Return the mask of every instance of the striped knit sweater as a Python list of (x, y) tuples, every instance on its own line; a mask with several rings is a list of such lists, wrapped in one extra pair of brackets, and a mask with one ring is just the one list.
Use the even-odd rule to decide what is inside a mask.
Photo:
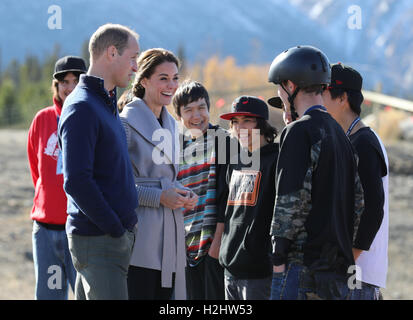
[[(198, 195), (199, 199), (197, 204), (194, 210), (183, 209), (185, 230), (185, 234), (187, 253), (187, 260), (190, 266), (194, 266), (198, 264), (207, 253), (212, 242), (216, 227), (216, 220), (217, 216), (216, 207), (216, 157), (215, 136), (205, 133), (204, 136), (197, 138), (199, 139), (184, 142), (181, 154), (179, 170), (177, 180), (185, 187), (189, 188)], [(213, 129), (225, 131), (224, 129), (210, 126), (209, 130)]]

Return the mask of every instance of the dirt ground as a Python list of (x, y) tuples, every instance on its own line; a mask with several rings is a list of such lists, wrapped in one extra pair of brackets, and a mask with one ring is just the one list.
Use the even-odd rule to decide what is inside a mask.
[[(29, 215), (34, 192), (29, 171), (26, 153), (26, 145), (27, 131), (21, 130), (0, 130), (0, 289), (0, 299), (5, 300), (23, 299), (28, 300), (33, 299), (34, 293), (34, 276), (32, 254), (31, 233), (32, 225)], [(398, 142), (386, 145), (390, 163), (390, 197), (389, 201), (390, 209), (389, 268), (387, 282), (387, 288), (383, 290), (384, 299), (413, 299), (413, 256), (411, 252), (413, 245), (413, 143)]]

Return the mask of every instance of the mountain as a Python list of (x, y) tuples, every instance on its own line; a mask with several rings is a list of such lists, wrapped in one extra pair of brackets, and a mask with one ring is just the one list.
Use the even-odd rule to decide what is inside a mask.
[[(130, 0), (126, 1), (92, 0), (51, 0), (25, 1), (1, 0), (0, 5), (0, 46), (1, 68), (5, 67), (12, 59), (23, 60), (26, 55), (34, 54), (40, 57), (52, 52), (56, 43), (60, 45), (62, 54), (81, 54), (82, 45), (100, 25), (109, 22), (128, 25), (140, 34), (141, 48), (163, 47), (176, 52), (180, 46), (184, 48), (186, 57), (190, 62), (203, 61), (215, 53), (222, 57), (233, 55), (239, 64), (256, 63), (268, 65), (279, 52), (298, 44), (313, 45), (323, 50), (332, 62), (339, 61), (350, 64), (361, 71), (364, 77), (366, 89), (374, 89), (380, 81), (383, 92), (404, 96), (413, 93), (413, 60), (410, 54), (413, 44), (413, 2), (409, 0), (366, 0), (362, 1), (330, 0), (212, 0), (206, 1), (184, 0)], [(55, 13), (48, 8), (56, 4), (61, 10), (61, 29), (49, 29), (48, 23)], [(358, 6), (361, 18), (360, 29), (349, 28), (349, 22), (354, 20), (354, 13), (348, 9), (352, 6)]]

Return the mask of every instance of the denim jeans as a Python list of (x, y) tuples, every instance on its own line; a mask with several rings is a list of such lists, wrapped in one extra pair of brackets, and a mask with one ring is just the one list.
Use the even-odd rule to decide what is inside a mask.
[(65, 230), (52, 230), (48, 229), (34, 221), (33, 224), (32, 241), (33, 249), (33, 257), (36, 281), (35, 290), (35, 300), (66, 300), (68, 296), (69, 283), (74, 291), (76, 272), (74, 267), (72, 261), (68, 246), (68, 242)]
[[(317, 284), (309, 285), (309, 283), (304, 280), (307, 275), (308, 270), (305, 266), (292, 263), (293, 264), (287, 264), (284, 272), (280, 273), (273, 273), (271, 292), (271, 300), (298, 300), (323, 299), (335, 299), (348, 300), (352, 298), (352, 292), (349, 288), (345, 279), (333, 273), (321, 273), (317, 274)], [(327, 298), (322, 294), (330, 291), (333, 287), (335, 295)]]
[(134, 233), (130, 231), (126, 231), (121, 237), (115, 238), (109, 235), (95, 236), (84, 236), (73, 234), (68, 234), (69, 246), (74, 265), (77, 271), (75, 290), (75, 296), (76, 300), (128, 300), (127, 278), (127, 274), (131, 255), (135, 239)]
[(351, 300), (381, 300), (382, 298), (380, 292), (379, 287), (362, 282), (362, 286), (359, 290), (357, 288), (352, 291), (352, 295)]
[(270, 296), (271, 284), (271, 277), (266, 278), (254, 279), (238, 279), (232, 276), (224, 275), (225, 295), (225, 300), (269, 300)]
[(300, 275), (304, 267), (300, 265), (294, 264), (287, 264), (284, 272), (277, 273), (273, 273), (272, 283), (271, 288), (271, 300), (297, 300), (299, 296), (299, 291)]

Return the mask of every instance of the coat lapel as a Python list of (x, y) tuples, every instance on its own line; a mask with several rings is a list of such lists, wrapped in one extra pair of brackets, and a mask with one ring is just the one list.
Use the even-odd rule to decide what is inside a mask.
[(136, 98), (131, 102), (125, 106), (121, 114), (122, 117), (126, 118), (131, 127), (149, 143), (159, 150), (153, 154), (158, 157), (153, 160), (165, 163), (173, 165), (176, 175), (179, 159), (179, 139), (177, 136), (177, 128), (175, 119), (171, 116), (165, 107), (162, 107), (161, 116), (163, 127), (161, 127), (158, 120), (150, 109), (141, 98)]

